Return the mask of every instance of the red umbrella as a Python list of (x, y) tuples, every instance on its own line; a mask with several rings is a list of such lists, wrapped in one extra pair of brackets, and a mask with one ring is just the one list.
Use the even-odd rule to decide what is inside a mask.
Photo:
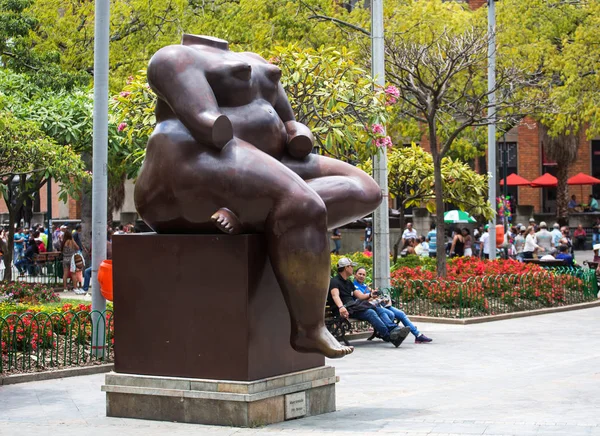
[[(600, 179), (598, 179), (583, 173), (580, 173), (572, 177), (567, 180), (567, 184), (572, 185), (589, 185), (600, 184)], [(580, 192), (581, 197), (583, 198), (583, 192), (581, 187)]]
[(589, 185), (600, 184), (600, 179), (587, 175), (583, 173), (580, 173), (568, 179), (567, 184), (572, 185)]
[[(506, 178), (507, 186), (520, 186), (529, 185), (532, 183), (531, 182), (515, 173), (513, 173)], [(504, 179), (503, 179), (499, 182), (502, 187), (504, 184)]]
[(558, 182), (557, 178), (548, 173), (545, 173), (545, 174), (537, 178), (531, 182), (531, 186), (534, 187), (556, 187), (558, 183)]

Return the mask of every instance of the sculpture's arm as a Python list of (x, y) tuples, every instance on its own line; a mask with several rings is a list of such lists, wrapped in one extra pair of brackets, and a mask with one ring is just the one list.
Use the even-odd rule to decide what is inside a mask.
[(304, 158), (313, 150), (314, 138), (309, 128), (305, 125), (296, 121), (291, 107), (282, 85), (279, 83), (277, 99), (275, 103), (275, 109), (285, 126), (287, 134), (287, 148), (290, 155), (295, 158), (300, 159)]
[(219, 149), (223, 148), (233, 137), (233, 129), (229, 118), (220, 112), (214, 93), (205, 76), (201, 58), (193, 49), (185, 46), (174, 45), (162, 48), (151, 58), (148, 70), (148, 82), (159, 98), (166, 102), (195, 139), (200, 143), (211, 145)]

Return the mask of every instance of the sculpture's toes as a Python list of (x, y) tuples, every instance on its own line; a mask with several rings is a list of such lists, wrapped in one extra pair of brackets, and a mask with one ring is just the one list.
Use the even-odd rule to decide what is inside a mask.
[(239, 234), (242, 230), (242, 226), (238, 218), (235, 213), (230, 210), (226, 208), (221, 208), (211, 216), (211, 219), (217, 227), (222, 231), (227, 234)]

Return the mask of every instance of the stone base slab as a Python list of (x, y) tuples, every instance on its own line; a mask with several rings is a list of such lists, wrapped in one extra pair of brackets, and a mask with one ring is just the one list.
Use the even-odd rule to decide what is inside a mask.
[(240, 427), (252, 427), (276, 423), (299, 417), (318, 415), (335, 411), (335, 384), (338, 380), (333, 367), (324, 366), (318, 368), (252, 381), (237, 381), (168, 377), (111, 373), (107, 374), (102, 389), (106, 393), (107, 417), (117, 417)]

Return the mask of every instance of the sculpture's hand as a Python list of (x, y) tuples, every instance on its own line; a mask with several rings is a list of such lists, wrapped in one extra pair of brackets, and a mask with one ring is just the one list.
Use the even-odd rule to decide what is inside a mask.
[(314, 138), (308, 127), (295, 121), (289, 121), (284, 123), (288, 135), (287, 142), (287, 149), (292, 158), (301, 159), (307, 156), (312, 150), (314, 142)]
[(207, 140), (214, 146), (220, 150), (233, 138), (233, 128), (231, 122), (227, 116), (222, 114), (204, 112), (198, 116), (198, 129), (194, 129), (198, 136), (196, 139), (202, 142), (206, 142)]

